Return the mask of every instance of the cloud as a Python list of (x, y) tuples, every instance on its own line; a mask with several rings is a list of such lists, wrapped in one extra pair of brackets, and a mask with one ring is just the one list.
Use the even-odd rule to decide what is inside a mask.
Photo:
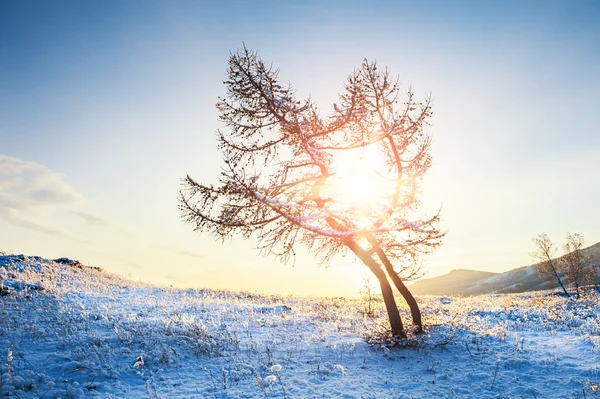
[(95, 226), (107, 227), (112, 225), (112, 223), (106, 219), (86, 212), (78, 211), (73, 211), (72, 213), (78, 216), (83, 219), (86, 223), (90, 225)]
[(4, 210), (0, 215), (2, 217), (14, 225), (52, 236), (58, 236), (67, 238), (75, 240), (84, 243), (90, 243), (90, 241), (86, 240), (67, 231), (63, 229), (47, 226), (20, 217), (18, 213), (13, 210)]
[(136, 234), (136, 230), (132, 227), (126, 225), (91, 213), (82, 211), (75, 210), (70, 212), (83, 220), (86, 224), (90, 226), (104, 228), (108, 228), (119, 232), (123, 234), (131, 236)]
[(183, 249), (162, 245), (151, 245), (155, 248), (156, 248), (167, 251), (173, 254), (179, 255), (196, 258), (202, 258), (205, 256), (204, 255)]
[(85, 201), (84, 197), (63, 181), (62, 175), (52, 171), (40, 164), (26, 161), (0, 154), (0, 211), (10, 211), (19, 213), (30, 212), (37, 213), (56, 206), (72, 206), (80, 204)]
[(134, 229), (91, 213), (76, 209), (85, 202), (85, 198), (68, 184), (64, 180), (62, 175), (52, 171), (40, 164), (0, 154), (0, 217), (17, 226), (50, 235), (67, 237), (84, 242), (88, 242), (65, 230), (47, 226), (40, 223), (46, 213), (61, 209), (65, 209), (82, 219), (88, 225), (98, 227), (109, 228), (130, 235), (135, 234)]
[(41, 221), (45, 213), (58, 208), (78, 206), (84, 202), (85, 198), (64, 181), (62, 175), (58, 174), (39, 164), (0, 154), (0, 217), (13, 225), (48, 235), (64, 237), (83, 242), (87, 241), (63, 229), (45, 225)]

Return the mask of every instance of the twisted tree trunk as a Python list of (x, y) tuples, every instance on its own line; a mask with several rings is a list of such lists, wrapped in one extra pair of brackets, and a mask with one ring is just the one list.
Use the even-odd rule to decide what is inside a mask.
[(381, 248), (379, 244), (371, 234), (367, 234), (367, 239), (375, 252), (385, 267), (387, 274), (405, 300), (410, 308), (412, 320), (416, 328), (416, 333), (419, 334), (423, 332), (422, 325), (422, 317), (420, 309), (416, 300), (412, 294), (399, 276), (395, 271), (389, 259)]

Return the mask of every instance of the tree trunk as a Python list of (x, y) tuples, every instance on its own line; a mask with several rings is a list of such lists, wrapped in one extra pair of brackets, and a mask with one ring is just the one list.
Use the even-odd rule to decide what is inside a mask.
[(400, 293), (406, 301), (410, 309), (413, 322), (416, 328), (414, 333), (419, 334), (423, 332), (422, 325), (422, 317), (420, 309), (416, 300), (410, 291), (390, 265), (390, 267), (386, 266), (386, 270), (390, 276), (392, 281)]
[(390, 323), (392, 335), (399, 337), (405, 338), (406, 335), (396, 302), (394, 297), (392, 288), (385, 274), (380, 268), (380, 273), (375, 274), (380, 284), (382, 294)]
[(571, 298), (570, 294), (568, 292), (562, 282), (558, 274), (557, 270), (552, 261), (553, 260), (550, 260), (550, 264), (552, 268), (552, 270), (560, 286), (563, 290), (565, 294), (568, 298)]
[(416, 333), (419, 334), (423, 332), (422, 325), (422, 317), (420, 309), (416, 300), (412, 294), (395, 271), (389, 259), (379, 245), (379, 243), (370, 235), (367, 237), (370, 244), (371, 244), (377, 255), (384, 265), (387, 273), (394, 284), (407, 303), (410, 308), (413, 323), (416, 327)]
[(378, 263), (354, 241), (348, 238), (345, 243), (357, 256), (373, 273), (379, 282), (381, 289), (388, 316), (390, 322), (391, 332), (394, 336), (405, 338), (406, 336), (400, 314), (394, 298), (393, 291), (386, 274)]

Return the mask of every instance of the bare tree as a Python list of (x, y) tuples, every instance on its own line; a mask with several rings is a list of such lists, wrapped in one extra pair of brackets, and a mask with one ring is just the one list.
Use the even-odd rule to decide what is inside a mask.
[[(193, 224), (195, 230), (210, 233), (222, 238), (237, 234), (247, 238), (255, 235), (260, 250), (286, 261), (296, 255), (294, 249), (299, 243), (320, 256), (323, 263), (328, 263), (335, 255), (351, 252), (367, 266), (378, 280), (394, 336), (405, 336), (405, 331), (395, 300), (390, 281), (395, 285), (410, 306), (413, 323), (420, 333), (422, 324), (420, 308), (404, 282), (419, 272), (419, 259), (440, 245), (444, 234), (434, 226), (439, 219), (439, 212), (431, 216), (415, 216), (419, 204), (418, 188), (431, 163), (429, 152), (430, 140), (424, 129), (432, 112), (429, 97), (422, 104), (416, 101), (410, 89), (403, 97), (398, 81), (390, 78), (388, 70), (379, 70), (376, 64), (365, 61), (349, 76), (339, 100), (328, 117), (322, 117), (311, 98), (299, 102), (291, 85), (283, 86), (279, 81), (279, 71), (261, 60), (256, 53), (244, 47), (230, 56), (226, 79), (227, 96), (218, 100), (217, 107), (227, 130), (217, 132), (218, 148), (223, 152), (224, 164), (218, 185), (202, 184), (187, 176), (180, 194), (180, 207), (183, 219)], [(376, 161), (361, 164), (361, 169), (374, 169), (373, 178), (361, 189), (369, 194), (358, 202), (343, 193), (350, 183), (343, 178), (350, 166), (337, 161), (346, 154), (355, 154), (373, 147), (377, 154)], [(374, 180), (382, 182), (379, 186), (366, 185)]]
[(558, 283), (567, 297), (571, 297), (570, 296), (562, 282), (560, 277), (561, 269), (561, 262), (553, 258), (556, 251), (553, 244), (547, 234), (542, 233), (533, 239), (536, 249), (531, 255), (535, 260), (537, 262), (535, 266), (537, 271), (543, 278), (551, 279), (555, 278)]
[(375, 299), (374, 295), (376, 294), (375, 287), (372, 280), (370, 275), (366, 274), (363, 280), (363, 287), (360, 291), (362, 301), (364, 302), (363, 307), (363, 315), (364, 315), (372, 319), (375, 317), (375, 311), (374, 309)]
[(584, 242), (584, 236), (580, 233), (567, 233), (567, 240), (564, 246), (565, 255), (560, 260), (562, 263), (567, 282), (575, 287), (577, 300), (580, 296), (580, 286), (596, 281), (595, 270), (591, 265), (592, 258), (585, 255), (582, 249)]

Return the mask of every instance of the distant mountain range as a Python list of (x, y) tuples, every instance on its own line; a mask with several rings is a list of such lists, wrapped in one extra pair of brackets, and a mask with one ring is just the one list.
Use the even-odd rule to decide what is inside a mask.
[[(467, 296), (496, 293), (515, 293), (554, 288), (559, 285), (554, 280), (546, 281), (541, 279), (533, 265), (518, 268), (502, 273), (496, 273), (463, 269), (457, 269), (441, 276), (419, 280), (410, 286), (411, 293), (418, 295), (450, 295)], [(589, 255), (596, 264), (600, 259), (600, 242), (583, 250), (585, 255)]]

